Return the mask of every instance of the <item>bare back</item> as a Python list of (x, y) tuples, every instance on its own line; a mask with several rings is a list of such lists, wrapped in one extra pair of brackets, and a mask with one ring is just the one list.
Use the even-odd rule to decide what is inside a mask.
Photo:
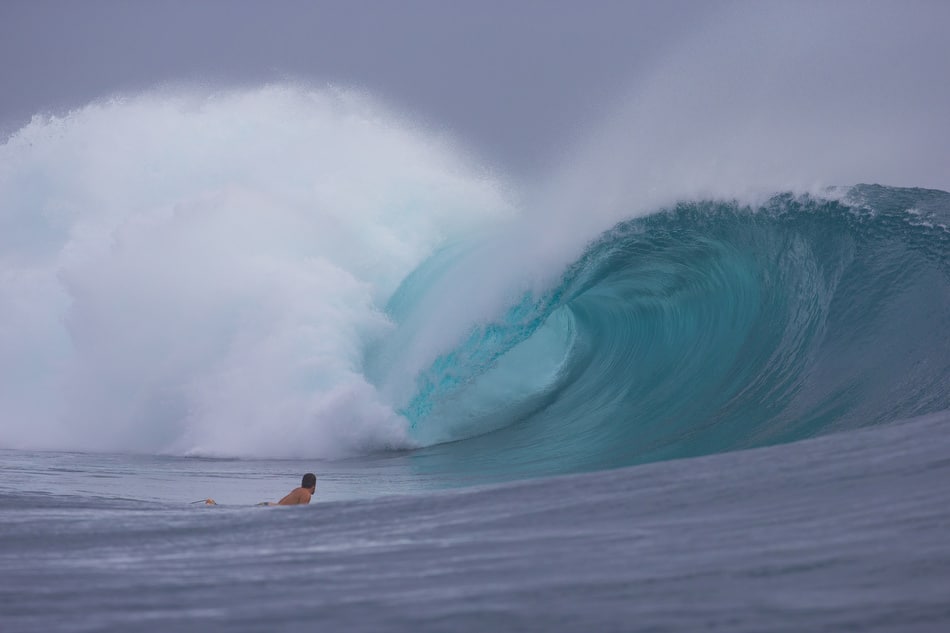
[(291, 492), (279, 501), (277, 505), (288, 505), (309, 504), (312, 496), (311, 490), (303, 487), (298, 487)]

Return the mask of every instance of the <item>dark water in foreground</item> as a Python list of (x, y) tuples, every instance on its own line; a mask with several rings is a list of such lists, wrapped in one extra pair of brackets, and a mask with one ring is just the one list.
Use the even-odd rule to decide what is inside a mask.
[[(73, 492), (66, 481), (87, 481), (83, 459), (108, 483), (109, 468), (134, 480), (136, 457), (103, 465), (101, 456), (68, 456), (74, 468), (55, 494), (31, 492), (28, 462), (54, 458), (5, 452), (0, 497), (0, 631), (364, 631), (380, 630), (437, 631), (533, 630), (542, 631), (947, 631), (950, 625), (950, 415), (945, 411), (906, 422), (761, 449), (474, 489), (320, 502), (302, 508), (270, 509), (231, 505), (208, 507)], [(253, 487), (277, 486), (270, 476), (287, 465), (245, 462)], [(240, 462), (194, 461), (193, 471), (218, 472)], [(165, 490), (192, 479), (201, 474), (184, 470), (166, 477)], [(394, 474), (382, 468), (379, 482)], [(219, 480), (234, 481), (237, 469)]]

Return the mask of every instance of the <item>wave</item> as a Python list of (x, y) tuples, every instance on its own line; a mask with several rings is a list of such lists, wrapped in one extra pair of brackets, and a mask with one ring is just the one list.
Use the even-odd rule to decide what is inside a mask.
[[(950, 408), (950, 342), (944, 334), (950, 322), (950, 194), (931, 190), (860, 186), (819, 197), (779, 194), (758, 207), (711, 201), (682, 203), (653, 215), (623, 222), (601, 236), (547, 293), (525, 296), (500, 319), (477, 327), (461, 345), (441, 356), (417, 378), (417, 391), (401, 408), (417, 440), (430, 443), (467, 439), (424, 452), (419, 468), (488, 473), (545, 474), (614, 467), (798, 440), (819, 434), (878, 424)], [(415, 293), (411, 279), (401, 292)]]
[(949, 196), (941, 191), (864, 186), (809, 195), (782, 193), (755, 203), (692, 196), (664, 205), (672, 193), (612, 204), (611, 212), (589, 219), (524, 214), (509, 187), (444, 139), (352, 92), (281, 86), (206, 95), (152, 93), (89, 105), (61, 117), (39, 116), (0, 147), (0, 446), (258, 457), (332, 457), (408, 448), (419, 468), (513, 476), (595, 469), (783, 442), (950, 408), (950, 345), (945, 336), (950, 305)]

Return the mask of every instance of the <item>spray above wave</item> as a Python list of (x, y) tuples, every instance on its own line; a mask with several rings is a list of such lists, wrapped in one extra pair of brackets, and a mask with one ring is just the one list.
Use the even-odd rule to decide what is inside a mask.
[(157, 93), (93, 104), (60, 117), (37, 117), (0, 147), (0, 427), (0, 444), (9, 446), (210, 453), (214, 454), (332, 456), (375, 447), (406, 445), (405, 424), (362, 376), (363, 346), (392, 328), (381, 308), (403, 278), (441, 243), (507, 217), (512, 212), (497, 185), (440, 140), (398, 119), (363, 97), (347, 92), (273, 86), (211, 95)]

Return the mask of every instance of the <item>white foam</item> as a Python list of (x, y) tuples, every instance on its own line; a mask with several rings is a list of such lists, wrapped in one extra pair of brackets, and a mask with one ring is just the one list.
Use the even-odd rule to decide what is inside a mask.
[(0, 444), (7, 446), (240, 455), (332, 457), (363, 449), (406, 444), (404, 422), (361, 375), (364, 345), (392, 328), (380, 309), (402, 278), (443, 241), (511, 214), (499, 187), (452, 146), (353, 92), (276, 85), (214, 94), (148, 94), (93, 104), (60, 117), (37, 117), (0, 147), (0, 360)]

